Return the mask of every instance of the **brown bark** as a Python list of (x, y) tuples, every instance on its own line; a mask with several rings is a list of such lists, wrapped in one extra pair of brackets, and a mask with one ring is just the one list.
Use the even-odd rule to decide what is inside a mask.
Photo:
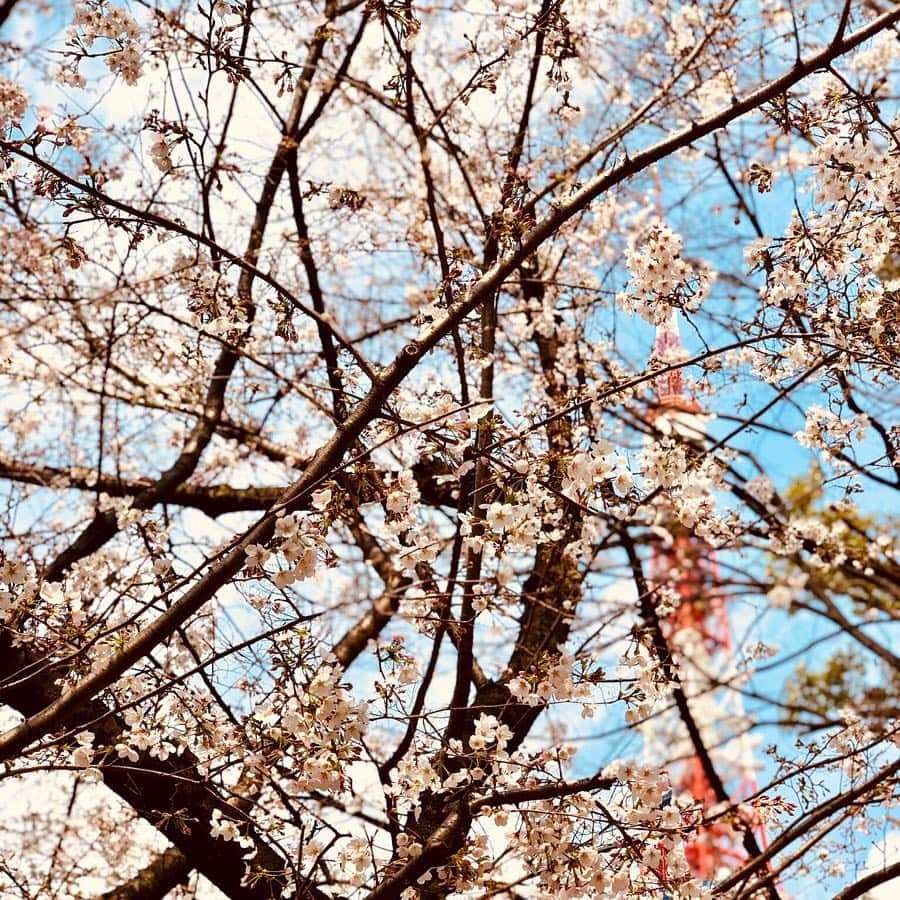
[(97, 900), (162, 900), (173, 888), (185, 882), (193, 868), (183, 853), (176, 848), (171, 847), (158, 854), (142, 869), (137, 874), (127, 881), (101, 895)]

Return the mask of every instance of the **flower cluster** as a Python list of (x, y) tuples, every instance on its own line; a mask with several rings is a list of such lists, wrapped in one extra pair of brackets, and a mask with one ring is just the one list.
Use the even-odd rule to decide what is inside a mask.
[(707, 266), (696, 267), (682, 257), (683, 241), (666, 223), (657, 218), (653, 218), (629, 235), (625, 254), (626, 262), (631, 278), (629, 292), (618, 295), (617, 299), (621, 306), (629, 312), (636, 312), (653, 324), (662, 324), (667, 321), (673, 307), (690, 311), (698, 308), (712, 285), (713, 274)]
[(295, 513), (280, 515), (275, 526), (275, 536), (269, 547), (254, 543), (245, 548), (246, 566), (249, 573), (259, 576), (267, 573), (265, 567), (275, 549), (284, 561), (275, 573), (268, 576), (277, 587), (284, 588), (299, 580), (311, 578), (317, 571), (320, 550), (325, 546), (325, 539), (321, 531), (310, 518)]
[(165, 174), (172, 172), (174, 168), (170, 154), (168, 142), (163, 134), (156, 132), (150, 132), (148, 138), (148, 144), (147, 153), (154, 164), (159, 170)]
[(291, 776), (284, 784), (284, 789), (291, 794), (316, 790), (338, 792), (348, 784), (347, 764), (357, 756), (359, 742), (368, 730), (368, 703), (355, 701), (346, 685), (341, 684), (341, 669), (325, 662), (320, 666), (303, 690), (290, 697), (281, 692), (255, 709), (249, 723), (250, 739), (264, 747), (277, 746), (278, 754)]
[(430, 523), (421, 521), (419, 515), (420, 491), (413, 472), (408, 469), (402, 469), (397, 475), (386, 497), (385, 508), (388, 514), (386, 525), (388, 533), (399, 543), (400, 551), (397, 556), (397, 561), (403, 572), (412, 573), (420, 563), (432, 563), (440, 553), (442, 543), (436, 529)]
[(143, 65), (142, 56), (141, 31), (136, 21), (124, 8), (110, 4), (103, 0), (84, 0), (76, 6), (69, 42), (76, 49), (68, 51), (66, 60), (57, 75), (58, 80), (70, 86), (84, 88), (87, 81), (79, 70), (80, 59), (92, 55), (91, 50), (96, 41), (103, 40), (109, 45), (102, 54), (109, 72), (120, 75), (129, 86), (136, 84), (142, 73)]
[(717, 458), (708, 455), (700, 456), (684, 444), (667, 437), (647, 444), (641, 452), (640, 461), (643, 478), (643, 487), (648, 491), (662, 489), (672, 512), (682, 524), (713, 544), (718, 543), (725, 526), (715, 515), (715, 490), (723, 485), (722, 454)]
[(503, 751), (512, 737), (512, 733), (508, 726), (502, 723), (493, 715), (481, 714), (476, 721), (474, 732), (469, 739), (469, 747), (475, 751), (481, 751), (490, 746), (495, 746), (497, 750)]
[[(593, 693), (590, 677), (585, 670), (589, 663), (576, 660), (575, 656), (560, 647), (558, 655), (550, 656), (545, 664), (534, 666), (531, 671), (520, 673), (511, 679), (507, 685), (511, 694), (516, 701), (531, 706), (543, 705), (552, 701), (560, 702), (574, 701), (583, 703), (582, 714), (583, 718), (590, 718), (593, 714), (593, 706), (588, 703)], [(580, 674), (576, 674), (576, 662), (580, 662)]]
[(247, 835), (242, 835), (238, 820), (229, 816), (225, 817), (220, 809), (215, 809), (212, 814), (210, 825), (210, 832), (213, 837), (235, 842), (244, 849), (252, 848), (253, 840)]
[(788, 610), (801, 593), (808, 579), (804, 573), (800, 575), (792, 576), (785, 581), (774, 585), (767, 594), (768, 603), (772, 608)]
[(868, 426), (868, 419), (865, 415), (857, 414), (845, 419), (830, 410), (817, 405), (811, 405), (806, 412), (806, 424), (804, 429), (795, 433), (794, 437), (801, 445), (825, 451), (826, 455), (842, 452), (848, 448), (852, 439), (863, 440)]
[(31, 602), (38, 592), (38, 585), (31, 567), (22, 561), (15, 561), (7, 559), (0, 564), (0, 622), (4, 621), (7, 616), (20, 604), (26, 604)]
[(95, 736), (93, 732), (87, 731), (83, 731), (76, 735), (76, 746), (71, 755), (71, 760), (73, 765), (83, 768), (87, 768), (92, 764), (95, 753), (93, 746)]
[[(693, 816), (685, 803), (673, 800), (668, 775), (657, 767), (626, 762), (613, 762), (602, 773), (617, 785), (613, 801), (602, 801), (595, 795), (585, 792), (558, 799), (535, 802), (519, 810), (520, 823), (509, 833), (507, 852), (517, 856), (544, 896), (589, 898), (665, 896), (682, 899), (711, 897), (711, 891), (693, 877), (686, 853), (686, 839), (694, 831), (688, 820)], [(613, 841), (598, 839), (584, 824), (614, 816), (622, 825)], [(494, 824), (507, 823), (506, 812), (497, 812)]]
[(606, 442), (598, 441), (588, 450), (575, 453), (569, 461), (562, 479), (562, 493), (571, 498), (590, 502), (603, 484), (609, 482), (619, 498), (627, 496), (635, 483), (624, 456), (613, 453), (611, 445)]
[(28, 105), (28, 96), (19, 84), (4, 77), (0, 76), (0, 134), (4, 135), (9, 125), (17, 125), (24, 115)]
[(657, 708), (661, 701), (666, 700), (671, 694), (673, 683), (668, 672), (664, 671), (657, 658), (650, 653), (643, 645), (638, 644), (630, 655), (624, 656), (616, 674), (633, 685), (632, 693), (628, 696), (629, 708), (625, 714), (626, 721), (630, 723), (640, 722), (648, 718)]

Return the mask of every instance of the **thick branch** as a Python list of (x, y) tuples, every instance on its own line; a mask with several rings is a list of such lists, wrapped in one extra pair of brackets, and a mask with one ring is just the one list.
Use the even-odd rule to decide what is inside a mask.
[(847, 887), (834, 896), (833, 900), (855, 900), (881, 884), (900, 878), (900, 860), (895, 862), (865, 876), (855, 883)]
[(151, 862), (130, 879), (100, 896), (97, 900), (162, 900), (174, 888), (185, 881), (193, 868), (183, 853), (175, 847), (170, 847), (153, 858)]
[[(104, 783), (134, 809), (136, 813), (153, 825), (185, 856), (191, 866), (202, 873), (229, 897), (244, 900), (267, 900), (278, 895), (285, 884), (286, 860), (256, 834), (236, 805), (220, 798), (213, 785), (198, 773), (198, 760), (187, 750), (165, 760), (158, 759), (144, 751), (136, 763), (123, 764), (110, 749), (96, 762)], [(0, 693), (0, 701), (27, 716), (52, 705), (60, 690), (56, 683), (57, 671), (44, 667), (26, 681), (5, 687)], [(216, 808), (225, 817), (238, 820), (253, 838), (255, 854), (251, 865), (259, 877), (242, 887), (246, 865), (240, 854), (210, 834), (210, 821)], [(91, 723), (96, 746), (112, 748), (128, 730), (124, 721), (99, 700), (93, 699), (72, 712), (73, 719)], [(35, 662), (22, 648), (12, 648), (3, 658), (4, 668), (14, 672), (25, 669)]]
[[(148, 490), (153, 485), (149, 479), (127, 479), (106, 475), (98, 476), (95, 470), (84, 467), (57, 467), (34, 465), (0, 458), (0, 477), (17, 482), (60, 490), (71, 489), (86, 491), (101, 491), (113, 497), (134, 497)], [(282, 490), (276, 487), (259, 487), (240, 489), (221, 484), (209, 485), (182, 484), (175, 485), (158, 496), (157, 502), (198, 509), (212, 517), (240, 511), (265, 510), (274, 503)]]
[(4, 0), (0, 5), (0, 27), (2, 27), (10, 16), (20, 0)]
[[(641, 615), (648, 629), (653, 649), (667, 678), (673, 685), (672, 694), (681, 719), (687, 731), (695, 754), (700, 763), (705, 777), (719, 803), (731, 803), (731, 798), (714, 764), (689, 705), (687, 697), (683, 689), (668, 642), (663, 632), (654, 603), (654, 593), (647, 582), (633, 541), (626, 528), (622, 528), (622, 538), (638, 591)], [(750, 824), (743, 822), (743, 845), (750, 859), (758, 859), (763, 853)], [(772, 900), (778, 900), (779, 894), (774, 885), (770, 884), (767, 889)]]
[(716, 885), (715, 894), (725, 893), (744, 881), (754, 872), (766, 865), (769, 860), (799, 837), (810, 833), (811, 828), (837, 812), (861, 801), (867, 795), (880, 790), (885, 782), (891, 784), (900, 768), (900, 760), (895, 762), (879, 771), (868, 780), (832, 798), (809, 813), (801, 816), (772, 841), (765, 851), (741, 869)]

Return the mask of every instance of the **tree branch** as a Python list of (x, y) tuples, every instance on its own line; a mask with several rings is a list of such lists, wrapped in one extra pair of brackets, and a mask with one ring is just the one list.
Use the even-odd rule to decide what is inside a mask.
[(174, 888), (186, 880), (193, 868), (183, 853), (175, 847), (170, 847), (157, 855), (143, 868), (135, 876), (101, 895), (97, 900), (162, 900)]
[(855, 900), (881, 884), (900, 878), (900, 860), (899, 860), (877, 871), (872, 872), (862, 878), (854, 884), (847, 887), (834, 896), (833, 900)]

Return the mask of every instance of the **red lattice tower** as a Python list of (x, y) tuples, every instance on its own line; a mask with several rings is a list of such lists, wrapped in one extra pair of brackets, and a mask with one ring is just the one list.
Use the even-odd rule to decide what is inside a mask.
[[(739, 723), (744, 716), (739, 692), (729, 690), (727, 704), (713, 702), (714, 691), (697, 676), (700, 668), (721, 683), (736, 675), (731, 632), (714, 549), (670, 516), (664, 523), (671, 540), (655, 546), (650, 562), (650, 577), (657, 588), (665, 586), (676, 608), (663, 621), (664, 632), (677, 657), (679, 647), (692, 645), (695, 665), (682, 667), (682, 685), (687, 694), (702, 698), (691, 707), (712, 758), (726, 785), (738, 796), (749, 796), (757, 792), (749, 744), (742, 739), (736, 763), (717, 759), (716, 746), (729, 738), (718, 733), (724, 725)], [(660, 430), (697, 440), (703, 437), (705, 418), (699, 403), (686, 393), (682, 369), (678, 364), (681, 343), (675, 312), (658, 330), (652, 358), (664, 369), (655, 379), (659, 407), (652, 416)], [(709, 883), (740, 866), (747, 858), (739, 832), (720, 819), (700, 828), (684, 852), (696, 878)], [(719, 803), (698, 755), (690, 756), (672, 771), (673, 792), (688, 794), (705, 816)], [(750, 823), (764, 847), (765, 836), (759, 823)], [(658, 726), (662, 741), (666, 741), (665, 724)]]

